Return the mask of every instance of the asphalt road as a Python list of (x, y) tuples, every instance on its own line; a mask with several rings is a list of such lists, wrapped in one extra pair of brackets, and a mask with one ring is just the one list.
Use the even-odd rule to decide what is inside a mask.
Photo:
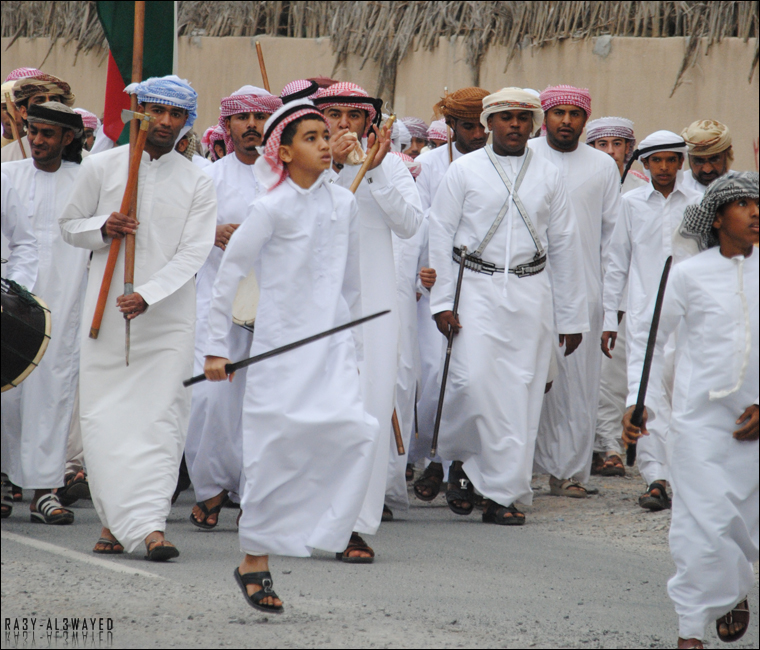
[[(538, 494), (522, 529), (480, 524), (480, 516), (456, 517), (439, 500), (429, 505), (417, 501), (407, 513), (397, 513), (396, 521), (383, 525), (371, 542), (378, 555), (373, 565), (342, 565), (329, 553), (318, 552), (310, 559), (272, 558), (271, 565), (276, 590), (285, 602), (286, 614), (266, 617), (247, 606), (231, 574), (240, 559), (235, 524), (236, 510), (225, 509), (214, 532), (199, 531), (188, 522), (193, 490), (183, 493), (172, 512), (166, 535), (182, 551), (179, 559), (163, 565), (145, 562), (142, 551), (114, 558), (90, 553), (101, 529), (90, 501), (75, 504), (76, 524), (62, 529), (29, 523), (28, 502), (16, 504), (12, 518), (2, 521), (2, 647), (112, 646), (117, 647), (478, 647), (675, 648), (677, 622), (665, 585), (674, 568), (667, 549), (668, 513), (643, 513), (634, 502), (641, 484), (632, 479), (592, 479), (601, 489), (601, 495), (582, 501), (548, 496), (546, 488)], [(752, 627), (735, 648), (758, 648), (758, 584), (750, 595)], [(88, 634), (63, 632), (66, 617), (86, 617), (104, 628)], [(706, 645), (721, 646), (712, 630)], [(27, 632), (13, 630), (26, 619)]]

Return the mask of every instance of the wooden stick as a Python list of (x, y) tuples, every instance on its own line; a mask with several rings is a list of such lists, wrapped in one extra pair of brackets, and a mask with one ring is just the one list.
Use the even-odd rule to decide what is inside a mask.
[(391, 421), (396, 444), (397, 448), (398, 455), (401, 456), (405, 454), (405, 450), (402, 436), (399, 423), (396, 409), (394, 408)]
[[(356, 193), (357, 190), (366, 173), (372, 164), (379, 149), (380, 143), (379, 133), (374, 144), (370, 149), (360, 169), (350, 187), (351, 193)], [(395, 121), (395, 115), (391, 115), (384, 126), (388, 130), (392, 129), (393, 122)]]
[[(447, 134), (447, 141), (449, 164), (453, 163), (453, 153), (452, 144), (451, 129), (446, 120), (444, 115), (444, 121), (446, 126)], [(444, 97), (448, 96), (448, 90), (446, 86), (444, 89)]]
[[(109, 291), (118, 256), (121, 240), (115, 237), (111, 243), (107, 262), (90, 331), (90, 338), (97, 339), (104, 312)], [(137, 139), (134, 150), (131, 155), (127, 183), (119, 212), (127, 215), (136, 199), (139, 168), (147, 134), (147, 130), (141, 130)]]
[(16, 120), (16, 107), (12, 100), (9, 92), (5, 92), (6, 109), (11, 119), (11, 129), (14, 141), (18, 142), (24, 160), (27, 156), (20, 137)]
[(267, 74), (264, 61), (262, 49), (260, 42), (256, 40), (256, 49), (260, 67), (264, 88), (269, 92), (271, 92), (270, 88)]

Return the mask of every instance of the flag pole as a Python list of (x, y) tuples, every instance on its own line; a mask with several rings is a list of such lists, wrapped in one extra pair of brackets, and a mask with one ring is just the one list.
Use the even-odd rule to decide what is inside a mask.
[[(144, 0), (135, 1), (132, 66), (131, 83), (138, 83), (142, 81), (145, 15), (145, 4)], [(134, 293), (135, 245), (135, 234), (125, 234), (125, 261), (124, 284), (124, 296)], [(134, 152), (139, 126), (138, 121), (133, 119), (130, 123), (130, 157)], [(126, 365), (129, 366), (130, 340), (130, 319), (126, 318), (125, 323), (125, 357)], [(129, 216), (136, 218), (137, 200), (137, 190), (133, 194), (133, 199), (129, 208)], [(130, 97), (130, 107), (133, 112), (137, 112), (138, 101), (137, 94), (133, 93)]]

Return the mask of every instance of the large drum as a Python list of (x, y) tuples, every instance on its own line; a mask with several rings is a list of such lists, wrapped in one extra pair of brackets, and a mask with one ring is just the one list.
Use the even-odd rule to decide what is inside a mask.
[(50, 338), (51, 326), (51, 316), (50, 311), (44, 302), (13, 281), (1, 278), (1, 289), (2, 312), (1, 319), (1, 363), (0, 372), (3, 392), (19, 385), (37, 366), (45, 353)]

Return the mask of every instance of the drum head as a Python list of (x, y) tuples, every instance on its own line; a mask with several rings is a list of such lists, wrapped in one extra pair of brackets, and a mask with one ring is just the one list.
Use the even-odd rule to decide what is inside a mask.
[(2, 278), (2, 289), (1, 346), (2, 350), (0, 372), (2, 384), (1, 393), (20, 384), (39, 364), (47, 348), (51, 331), (51, 316), (50, 311), (44, 301), (14, 282)]

